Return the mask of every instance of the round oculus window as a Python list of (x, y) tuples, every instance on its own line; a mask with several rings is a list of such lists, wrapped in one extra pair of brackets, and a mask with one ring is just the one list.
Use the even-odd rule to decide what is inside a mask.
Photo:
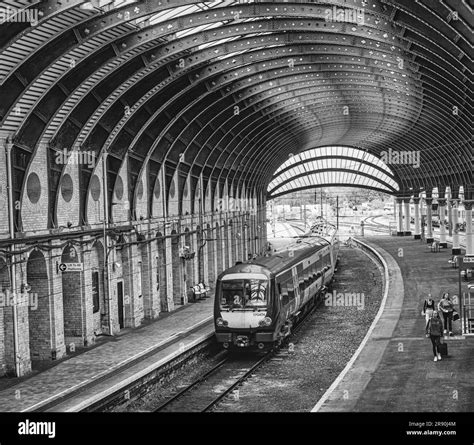
[(100, 181), (97, 175), (93, 175), (91, 179), (90, 185), (90, 189), (91, 195), (94, 201), (98, 201), (100, 197), (101, 193), (101, 186)]
[(122, 176), (118, 176), (116, 182), (115, 190), (115, 194), (116, 198), (120, 201), (123, 197), (124, 187), (123, 181), (121, 177)]
[(27, 195), (31, 203), (35, 204), (39, 201), (41, 194), (41, 185), (39, 177), (36, 173), (32, 173), (28, 176), (27, 183)]
[(65, 202), (70, 202), (72, 198), (74, 189), (73, 181), (70, 175), (68, 174), (64, 174), (61, 179), (61, 194)]

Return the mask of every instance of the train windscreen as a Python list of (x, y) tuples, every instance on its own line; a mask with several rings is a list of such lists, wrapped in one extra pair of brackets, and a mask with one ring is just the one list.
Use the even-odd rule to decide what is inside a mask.
[(232, 279), (225, 279), (221, 281), (220, 298), (220, 307), (224, 310), (253, 310), (266, 308), (268, 304), (268, 279), (258, 279), (246, 278), (240, 279), (234, 278)]

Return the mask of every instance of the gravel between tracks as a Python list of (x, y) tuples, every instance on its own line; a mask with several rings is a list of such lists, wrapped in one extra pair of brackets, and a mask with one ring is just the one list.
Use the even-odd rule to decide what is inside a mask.
[(216, 411), (231, 412), (297, 412), (310, 411), (345, 366), (363, 339), (379, 308), (383, 290), (381, 270), (363, 253), (356, 249), (342, 248), (340, 254), (341, 258), (332, 288), (338, 293), (354, 292), (364, 294), (364, 307), (360, 311), (356, 307), (321, 305), (292, 340), (294, 346), (280, 352), (243, 384), (235, 395), (219, 405)]
[[(364, 294), (364, 305), (362, 311), (353, 306), (331, 306), (324, 303), (316, 310), (298, 333), (291, 338), (293, 346), (279, 351), (275, 357), (261, 367), (230, 397), (218, 405), (215, 411), (230, 412), (302, 412), (311, 410), (344, 367), (355, 351), (364, 337), (379, 308), (382, 297), (382, 271), (363, 253), (357, 249), (341, 248), (339, 265), (331, 290), (337, 293), (357, 293)], [(153, 385), (145, 396), (113, 411), (148, 411), (156, 407), (159, 403), (209, 369), (216, 360), (210, 356), (194, 360), (161, 384)]]

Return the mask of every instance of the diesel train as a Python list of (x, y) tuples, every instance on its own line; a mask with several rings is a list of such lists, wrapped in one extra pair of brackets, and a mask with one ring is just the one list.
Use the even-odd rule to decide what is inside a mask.
[(266, 349), (277, 345), (290, 334), (293, 325), (318, 299), (323, 297), (326, 287), (332, 279), (338, 258), (339, 244), (336, 227), (326, 222), (320, 222), (284, 250), (267, 257), (259, 257), (249, 262), (237, 264), (221, 273), (217, 279), (214, 312), (214, 323), (217, 342), (225, 348), (249, 348)]

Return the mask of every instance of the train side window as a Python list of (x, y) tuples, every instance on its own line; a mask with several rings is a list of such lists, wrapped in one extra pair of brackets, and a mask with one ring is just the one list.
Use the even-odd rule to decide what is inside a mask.
[(286, 284), (288, 292), (288, 300), (291, 301), (295, 299), (295, 295), (293, 283), (292, 279), (291, 279), (286, 282)]
[(304, 265), (305, 264), (301, 263), (297, 265), (297, 273), (299, 285), (300, 290), (304, 289), (304, 275), (305, 271), (304, 270)]
[(304, 270), (304, 281), (305, 287), (309, 286), (310, 282), (310, 266), (311, 265), (307, 264)]
[(299, 284), (300, 294), (302, 294), (303, 293), (306, 286), (306, 283), (303, 276), (300, 276), (299, 279)]
[(280, 286), (280, 282), (278, 285), (280, 290), (280, 297), (282, 301), (282, 305), (284, 306), (288, 304), (289, 301), (288, 290), (286, 282), (283, 282)]

